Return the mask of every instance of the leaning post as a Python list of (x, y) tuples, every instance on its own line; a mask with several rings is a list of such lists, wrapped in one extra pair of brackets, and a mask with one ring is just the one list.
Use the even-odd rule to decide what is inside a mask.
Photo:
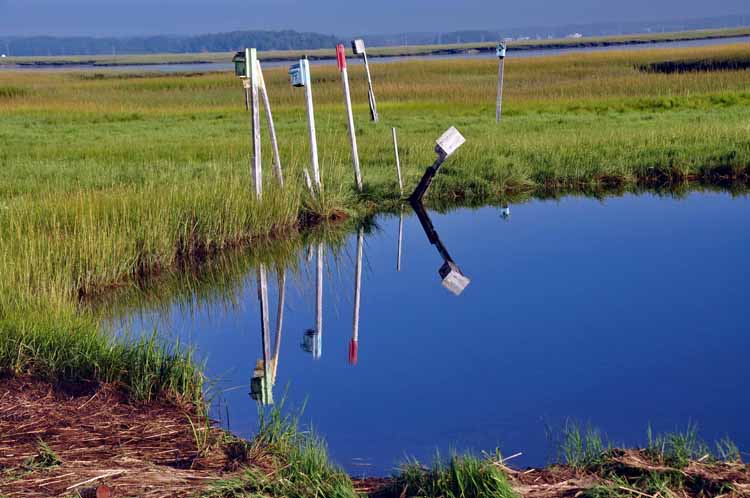
[(426, 170), (421, 180), (409, 199), (413, 203), (415, 202), (420, 203), (424, 195), (431, 184), (435, 176), (445, 160), (455, 152), (460, 147), (465, 143), (465, 139), (455, 127), (450, 127), (436, 142), (435, 152), (438, 156), (434, 164)]
[(343, 44), (338, 44), (336, 50), (338, 68), (341, 72), (344, 97), (348, 123), (352, 153), (352, 157), (355, 179), (358, 189), (361, 193), (363, 188), (358, 151), (357, 140), (352, 108), (347, 66), (346, 59), (345, 49)]
[(377, 106), (374, 93), (372, 81), (365, 45), (364, 40), (360, 39), (356, 39), (352, 41), (353, 51), (355, 55), (362, 55), (363, 57), (368, 83), (368, 97), (371, 116), (371, 120), (374, 122), (379, 122), (379, 117), (377, 111)]
[(281, 187), (284, 187), (284, 182), (278, 143), (273, 116), (271, 110), (270, 101), (262, 70), (261, 68), (260, 61), (256, 61), (256, 66), (260, 92), (266, 113), (267, 123), (269, 127), (270, 137), (274, 155), (274, 173)]
[(502, 114), (503, 86), (504, 82), (504, 66), (507, 47), (506, 42), (499, 42), (497, 48), (497, 56), (499, 60), (498, 89), (496, 108), (496, 121), (498, 124), (501, 120)]

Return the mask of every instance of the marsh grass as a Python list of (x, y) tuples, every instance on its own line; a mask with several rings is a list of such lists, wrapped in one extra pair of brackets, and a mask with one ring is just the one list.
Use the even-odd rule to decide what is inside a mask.
[(583, 425), (576, 421), (568, 419), (559, 431), (548, 427), (547, 432), (548, 439), (552, 442), (558, 453), (558, 460), (574, 469), (587, 470), (599, 466), (604, 461), (612, 446), (601, 433), (598, 429), (589, 424)]
[(417, 462), (408, 463), (404, 465), (387, 490), (377, 495), (416, 497), (469, 498), (515, 498), (519, 496), (514, 492), (502, 470), (496, 464), (501, 458), (494, 459), (490, 458), (483, 459), (470, 455), (454, 455), (446, 462), (437, 454), (435, 462), (431, 468), (425, 468)]
[(252, 444), (232, 445), (232, 450), (235, 456), (249, 459), (251, 454), (265, 461), (265, 468), (258, 466), (248, 466), (239, 477), (217, 483), (200, 496), (207, 498), (226, 498), (262, 496), (282, 496), (290, 498), (354, 498), (358, 496), (348, 475), (330, 461), (325, 442), (311, 431), (300, 430), (298, 416), (285, 414), (283, 401), (277, 406), (265, 412), (262, 408), (259, 414), (259, 431)]

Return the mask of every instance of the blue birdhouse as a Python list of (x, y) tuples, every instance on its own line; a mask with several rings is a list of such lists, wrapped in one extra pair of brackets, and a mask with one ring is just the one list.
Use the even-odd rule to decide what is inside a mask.
[(305, 87), (307, 79), (306, 69), (308, 64), (307, 61), (300, 61), (300, 63), (292, 65), (289, 70), (290, 79), (292, 86), (297, 87)]

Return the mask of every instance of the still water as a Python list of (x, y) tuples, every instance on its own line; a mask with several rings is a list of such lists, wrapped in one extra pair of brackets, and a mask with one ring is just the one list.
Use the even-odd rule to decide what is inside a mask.
[[(536, 200), (507, 208), (460, 209), (444, 214), (429, 212), (434, 246), (410, 207), (403, 215), (380, 215), (361, 237), (355, 229), (342, 245), (302, 248), (294, 259), (298, 268), (286, 270), (282, 336), (276, 342), (278, 281), (276, 268), (262, 266), (268, 281), (269, 328), (265, 341), (269, 369), (263, 368), (264, 347), (257, 282), (259, 268), (252, 268), (227, 292), (205, 298), (199, 293), (115, 319), (113, 327), (153, 330), (195, 346), (223, 399), (222, 414), (235, 433), (250, 437), (257, 426), (258, 402), (249, 395), (254, 374), (256, 398), (263, 399), (263, 377), (277, 402), (285, 396), (288, 409), (306, 404), (302, 420), (327, 439), (333, 458), (353, 474), (385, 475), (407, 456), (429, 462), (437, 450), (523, 452), (516, 465), (543, 465), (556, 456), (545, 430), (573, 419), (599, 427), (615, 443), (643, 444), (648, 425), (665, 432), (695, 421), (709, 442), (729, 434), (742, 449), (750, 447), (750, 426), (746, 423), (750, 402), (750, 331), (747, 306), (750, 287), (750, 198), (721, 193), (693, 193), (681, 198), (651, 194), (604, 199), (569, 197), (558, 200)], [(361, 298), (357, 340), (353, 345), (357, 260), (361, 261)], [(456, 263), (444, 286), (439, 270), (448, 256)], [(323, 311), (316, 324), (318, 297)]]

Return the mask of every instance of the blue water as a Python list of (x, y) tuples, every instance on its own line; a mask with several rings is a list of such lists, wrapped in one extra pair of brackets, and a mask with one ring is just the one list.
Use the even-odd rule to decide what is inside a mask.
[[(747, 305), (750, 288), (750, 198), (720, 193), (693, 193), (682, 199), (644, 195), (601, 200), (571, 197), (556, 201), (534, 201), (510, 207), (510, 218), (504, 219), (499, 208), (461, 209), (445, 214), (430, 213), (431, 220), (457, 266), (472, 281), (459, 297), (445, 290), (437, 271), (443, 262), (410, 209), (405, 210), (401, 272), (396, 272), (399, 215), (377, 216), (377, 229), (365, 236), (358, 364), (348, 362), (351, 335), (357, 234), (352, 233), (343, 252), (326, 251), (324, 274), (322, 356), (318, 360), (300, 347), (305, 330), (315, 327), (315, 255), (308, 264), (305, 250), (299, 256), (303, 270), (289, 276), (282, 338), (274, 396), (278, 401), (287, 389), (287, 407), (299, 407), (307, 400), (302, 421), (313, 425), (328, 442), (333, 458), (354, 474), (387, 474), (408, 455), (429, 461), (437, 450), (493, 451), (498, 446), (505, 455), (522, 452), (515, 465), (543, 465), (556, 456), (545, 427), (560, 427), (568, 417), (598, 427), (615, 443), (643, 444), (649, 423), (658, 431), (669, 431), (695, 421), (709, 442), (730, 435), (742, 449), (750, 448), (750, 389), (750, 330)], [(253, 369), (262, 352), (256, 272), (252, 271), (230, 297), (185, 306), (176, 302), (167, 313), (144, 310), (127, 319), (137, 329), (160, 328), (165, 336), (193, 343), (223, 395), (232, 431), (250, 437), (257, 426), (257, 403), (248, 395)], [(277, 279), (270, 273), (271, 329), (275, 331)]]

